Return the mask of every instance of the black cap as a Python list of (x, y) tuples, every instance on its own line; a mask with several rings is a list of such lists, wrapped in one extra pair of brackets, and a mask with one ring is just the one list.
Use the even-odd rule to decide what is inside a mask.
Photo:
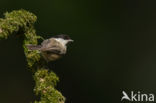
[(53, 36), (53, 38), (62, 38), (66, 40), (70, 40), (71, 39), (68, 35), (64, 34), (60, 34), (60, 35)]

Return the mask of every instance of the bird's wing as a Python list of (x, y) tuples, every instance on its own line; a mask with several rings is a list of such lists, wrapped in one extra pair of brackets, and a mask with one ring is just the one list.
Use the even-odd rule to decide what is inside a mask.
[(56, 47), (51, 47), (53, 48), (49, 48), (42, 51), (46, 51), (45, 52), (50, 54), (51, 53), (58, 54), (62, 54), (60, 50), (62, 50), (60, 48)]
[(48, 39), (46, 40), (44, 40), (41, 44), (42, 46), (43, 44), (43, 46), (48, 44), (49, 42), (50, 44), (50, 40)]
[(62, 50), (62, 45), (61, 45), (54, 39), (47, 39), (49, 40), (45, 40), (42, 44), (42, 46), (41, 51), (49, 53), (60, 54), (64, 54), (65, 52), (60, 50)]
[(49, 48), (58, 46), (58, 42), (54, 39), (52, 38), (50, 39), (44, 40), (41, 45), (42, 45), (43, 48)]
[(42, 52), (45, 52), (49, 54), (51, 53), (58, 54), (62, 54), (61, 48), (58, 46), (51, 46), (53, 47), (48, 48), (50, 47), (47, 48), (47, 47), (41, 49)]

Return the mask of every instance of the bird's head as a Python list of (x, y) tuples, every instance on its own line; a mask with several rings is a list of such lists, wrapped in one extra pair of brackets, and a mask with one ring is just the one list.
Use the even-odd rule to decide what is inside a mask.
[(68, 45), (67, 44), (72, 42), (75, 41), (71, 39), (68, 35), (62, 34), (61, 35), (57, 35), (52, 38), (54, 38), (58, 41), (64, 45)]

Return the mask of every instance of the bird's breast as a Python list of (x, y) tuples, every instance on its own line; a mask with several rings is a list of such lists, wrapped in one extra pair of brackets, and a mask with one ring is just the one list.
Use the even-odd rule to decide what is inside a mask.
[(62, 55), (55, 54), (51, 54), (53, 53), (49, 54), (45, 52), (41, 54), (43, 55), (43, 57), (48, 61), (54, 61), (60, 58), (61, 56)]

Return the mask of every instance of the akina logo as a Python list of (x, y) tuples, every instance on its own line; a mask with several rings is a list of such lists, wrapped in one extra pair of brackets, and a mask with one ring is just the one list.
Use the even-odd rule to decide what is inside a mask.
[(155, 97), (153, 93), (146, 94), (144, 93), (139, 92), (141, 91), (136, 92), (132, 91), (128, 94), (124, 91), (122, 91), (122, 94), (121, 101), (127, 100), (128, 101), (133, 101), (137, 102), (135, 101), (144, 102), (154, 102), (155, 101)]

